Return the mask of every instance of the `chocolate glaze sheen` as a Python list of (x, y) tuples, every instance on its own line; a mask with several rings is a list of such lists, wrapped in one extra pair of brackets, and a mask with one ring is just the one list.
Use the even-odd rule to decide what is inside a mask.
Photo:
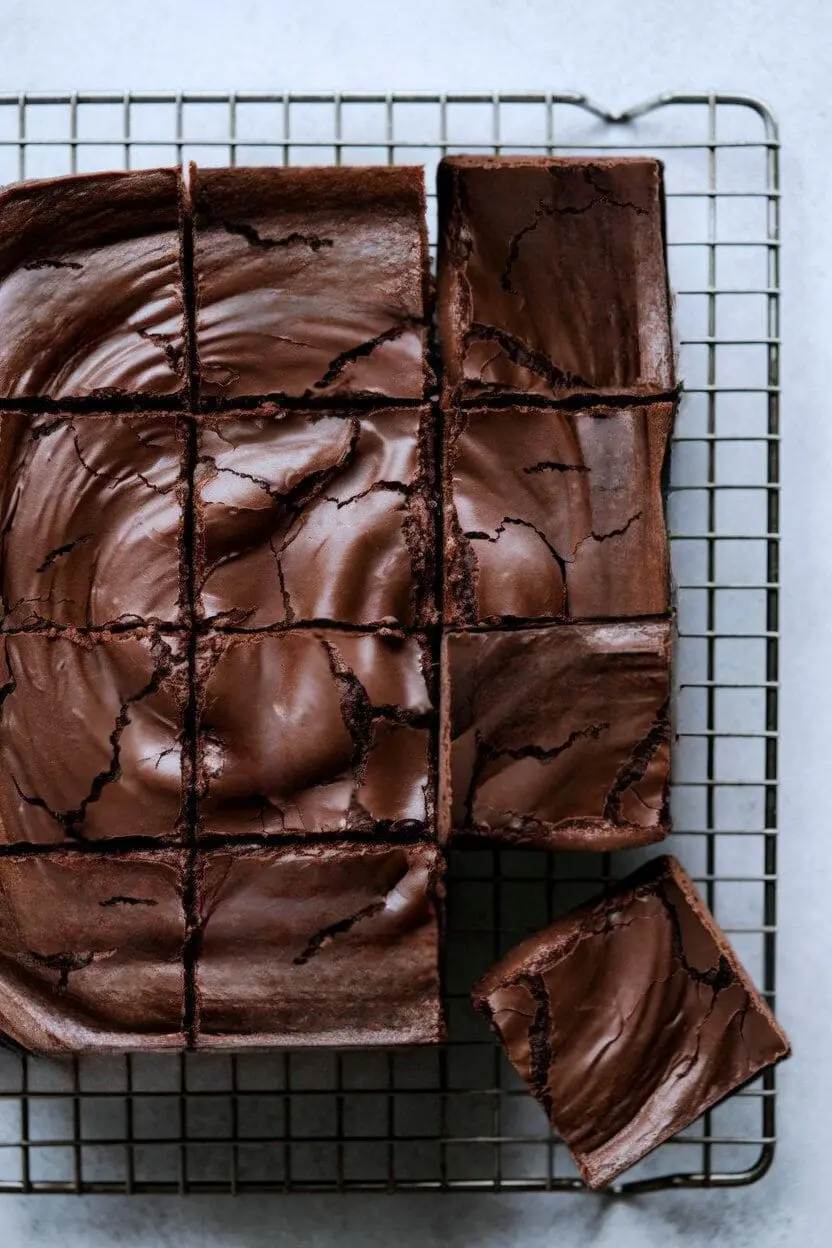
[(443, 640), (442, 674), (445, 733), (441, 832), (552, 849), (607, 851), (660, 841), (669, 832), (670, 692), (670, 622), (650, 620), (603, 624), (577, 624), (488, 632), (449, 633)]
[(444, 501), (445, 563), (445, 620), (462, 625), (517, 619), (585, 619), (660, 615), (670, 610), (669, 561), (662, 492), (663, 475), (673, 418), (671, 403), (640, 406), (567, 411), (528, 407), (460, 410), (446, 420)]
[(177, 420), (169, 414), (36, 415), (7, 412), (0, 414), (0, 582), (5, 630), (49, 625), (102, 628), (121, 623), (178, 623), (186, 584), (183, 526), (185, 495), (185, 438)]
[(99, 841), (130, 837), (171, 838), (181, 834), (187, 782), (187, 760), (180, 746), (188, 694), (186, 649), (177, 637), (143, 631), (89, 637), (66, 633), (24, 633), (0, 638), (0, 773), (0, 844), (28, 843), (61, 846), (68, 842)]
[(668, 392), (675, 384), (666, 265), (664, 251), (661, 164), (649, 159), (453, 156), (441, 161), (438, 178), (439, 209), (438, 314), (446, 401), (474, 401), (490, 395), (535, 395), (560, 399), (576, 394), (635, 395)]
[(437, 720), (431, 697), (431, 660), (424, 637), (305, 629), (290, 632), (215, 636), (200, 643), (197, 670), (200, 735), (199, 816), (202, 835), (238, 836), (363, 833), (379, 838), (433, 834), (436, 783), (431, 758)]
[(0, 858), (0, 1034), (33, 1052), (119, 1051), (184, 1047), (185, 985), (183, 954), (185, 939), (184, 896), (186, 864), (185, 852), (162, 851), (111, 856), (88, 852)]
[(326, 397), (359, 395), (397, 399), (421, 399), (427, 383), (425, 308), (428, 280), (428, 258), (423, 171), (418, 167), (192, 169), (191, 182), (195, 208), (196, 338), (201, 396), (226, 399), (256, 396)]
[(490, 1020), (516, 1069), (527, 1082), (572, 1153), (588, 1186), (600, 1189), (753, 1076), (790, 1054), (788, 1041), (677, 860), (661, 856), (619, 884), (609, 894), (573, 911), (514, 949), (481, 980), (473, 992), (474, 1005)]
[(389, 624), (395, 627), (422, 627), (435, 621), (433, 598), (436, 507), (432, 495), (432, 417), (427, 407), (366, 411), (285, 411), (266, 409), (207, 417), (199, 431), (195, 492), (197, 543), (195, 570), (199, 609), (204, 619), (254, 629), (320, 620), (348, 624)]
[(201, 852), (197, 862), (198, 902), (202, 935), (196, 968), (197, 1046), (204, 1048), (275, 1045), (288, 1046), (334, 1045), (349, 1046), (436, 1043), (444, 1038), (438, 964), (443, 865), (437, 849), (423, 844), (402, 847), (340, 843), (276, 849)]
[(59, 400), (184, 396), (187, 373), (184, 320), (184, 296), (180, 262), (181, 179), (175, 168), (75, 176), (12, 186), (0, 195), (0, 396)]

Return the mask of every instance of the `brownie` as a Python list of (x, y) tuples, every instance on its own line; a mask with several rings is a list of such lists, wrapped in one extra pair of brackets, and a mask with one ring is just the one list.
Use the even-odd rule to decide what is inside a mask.
[(608, 851), (659, 841), (669, 832), (668, 794), (670, 742), (670, 623), (666, 620), (594, 624), (567, 624), (489, 632), (448, 633), (443, 640), (442, 670), (443, 764), (440, 824), (443, 832), (553, 849)]
[(474, 1004), (491, 1021), (511, 1060), (569, 1147), (587, 1185), (600, 1189), (760, 1071), (789, 1055), (789, 1043), (678, 861), (661, 856), (624, 880), (609, 893), (568, 914), (506, 955), (474, 988)]
[(184, 906), (186, 853), (161, 851), (120, 855), (69, 852), (0, 858), (0, 1034), (35, 1052), (148, 1049), (184, 1046), (185, 989), (183, 955), (186, 929)]
[(669, 611), (669, 561), (662, 492), (663, 472), (673, 420), (672, 403), (617, 408), (594, 407), (578, 411), (527, 407), (458, 410), (446, 422), (444, 499), (445, 569), (445, 620), (465, 625), (511, 620), (610, 618), (660, 614)]
[(374, 632), (301, 629), (286, 632), (214, 635), (200, 640), (197, 667), (200, 747), (199, 804), (200, 833), (204, 836), (268, 836), (360, 833), (378, 839), (434, 835), (435, 783), (432, 764), (437, 720), (431, 698), (433, 677), (426, 639)]
[(186, 576), (183, 537), (186, 484), (186, 437), (174, 414), (40, 415), (0, 412), (0, 589), (4, 630), (53, 625), (100, 628), (123, 623), (176, 623), (180, 618), (180, 604), (186, 600)]
[(423, 170), (417, 167), (197, 169), (190, 167), (195, 216), (196, 336), (200, 390), (203, 397), (234, 399), (253, 396), (369, 396), (403, 400), (423, 397), (428, 378), (425, 347), (428, 259)]
[(180, 746), (188, 692), (186, 650), (177, 637), (141, 630), (119, 634), (23, 633), (0, 638), (0, 822), (0, 844), (53, 844), (135, 837), (164, 838), (181, 834), (187, 782), (187, 761)]
[(187, 388), (183, 283), (180, 261), (181, 179), (176, 168), (75, 176), (12, 186), (0, 194), (0, 324), (4, 327), (0, 352), (0, 397), (50, 400), (181, 396)]
[(436, 532), (432, 455), (433, 423), (430, 408), (413, 407), (367, 411), (284, 411), (275, 408), (206, 417), (199, 431), (195, 497), (198, 540), (196, 565), (197, 605), (204, 619), (252, 629), (319, 620), (338, 624), (424, 626), (434, 621), (433, 591)]
[(197, 870), (200, 930), (196, 965), (197, 1047), (288, 1046), (338, 1045), (351, 1046), (434, 1043), (444, 1038), (438, 967), (442, 861), (434, 846), (322, 844), (282, 848), (223, 850), (199, 853)]
[(446, 400), (470, 401), (493, 395), (537, 395), (560, 400), (574, 394), (637, 395), (671, 391), (675, 383), (663, 230), (662, 166), (652, 159), (455, 156), (441, 161), (438, 178), (439, 209), (438, 314)]

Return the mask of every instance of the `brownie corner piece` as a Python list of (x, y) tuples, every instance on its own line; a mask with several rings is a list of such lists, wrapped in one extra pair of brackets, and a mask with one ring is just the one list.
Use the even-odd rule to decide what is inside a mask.
[(571, 1151), (587, 1185), (600, 1190), (719, 1101), (791, 1052), (788, 1040), (680, 864), (671, 857), (659, 857), (614, 887), (611, 891), (563, 917), (507, 954), (473, 989), (473, 1002), (499, 1035), (509, 1057)]
[(445, 727), (440, 805), (444, 833), (543, 848), (604, 851), (628, 848), (661, 840), (669, 833), (670, 699), (671, 622), (666, 619), (594, 624), (562, 624), (495, 631), (449, 632), (443, 640), (441, 674)]
[(197, 890), (201, 937), (195, 971), (197, 1014), (197, 1048), (221, 1048), (247, 1046), (358, 1046), (437, 1043), (445, 1037), (439, 978), (439, 937), (441, 921), (443, 858), (436, 847), (423, 844), (402, 846), (334, 842), (270, 848), (200, 851), (197, 864)]
[(321, 627), (265, 632), (209, 634), (200, 641), (197, 662), (199, 749), (200, 835), (242, 838), (363, 835), (378, 841), (435, 839), (435, 701), (433, 665), (426, 637), (378, 630), (362, 632)]
[(195, 210), (196, 346), (200, 394), (209, 401), (259, 397), (328, 398), (341, 396), (398, 399), (422, 399), (431, 379), (426, 348), (428, 257), (423, 170), (416, 167), (192, 169), (191, 182)]
[(662, 169), (658, 161), (644, 158), (590, 158), (452, 156), (441, 161), (438, 179), (439, 216), (438, 309), (446, 402), (469, 402), (493, 395), (537, 395), (559, 400), (576, 394), (633, 395), (668, 392), (676, 385), (665, 250)]
[(185, 1048), (186, 993), (184, 963), (187, 855), (184, 851), (161, 850), (123, 854), (65, 852), (0, 857), (0, 1033), (29, 1051), (49, 1053)]
[(68, 400), (182, 399), (187, 389), (186, 339), (180, 225), (183, 201), (178, 169), (153, 169), (128, 172), (98, 173), (22, 183), (0, 192), (0, 322), (3, 326), (3, 349), (0, 355), (0, 396), (13, 399)]

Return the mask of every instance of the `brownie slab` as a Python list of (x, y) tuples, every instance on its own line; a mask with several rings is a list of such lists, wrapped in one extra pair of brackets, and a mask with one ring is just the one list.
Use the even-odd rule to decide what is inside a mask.
[(203, 852), (198, 856), (199, 952), (196, 965), (197, 1047), (338, 1045), (343, 1046), (435, 1043), (444, 1038), (438, 965), (442, 861), (437, 849), (424, 845), (400, 847), (340, 843), (290, 848)]
[(243, 836), (364, 833), (377, 838), (434, 834), (435, 786), (432, 761), (436, 731), (430, 654), (424, 637), (305, 629), (285, 632), (253, 634), (222, 634), (200, 639), (197, 669), (200, 743), (199, 812), (201, 835)]
[(788, 1055), (790, 1044), (677, 860), (661, 856), (616, 886), (614, 890), (562, 918), (509, 953), (474, 987), (474, 1005), (491, 1021), (511, 1060), (569, 1147), (588, 1186), (601, 1189), (652, 1150), (761, 1071)]
[(442, 667), (443, 730), (440, 811), (440, 831), (552, 849), (608, 851), (659, 841), (669, 832), (668, 798), (670, 742), (670, 624), (668, 620), (606, 624), (574, 624), (489, 632), (449, 633), (443, 640)]
[(71, 399), (182, 396), (187, 388), (183, 285), (180, 263), (181, 180), (175, 168), (123, 173), (104, 173), (19, 184), (0, 193), (0, 324), (4, 328), (0, 350), (0, 396), (10, 398)]
[(466, 625), (515, 619), (613, 618), (663, 614), (669, 610), (669, 560), (661, 484), (673, 419), (672, 403), (620, 408), (596, 407), (574, 411), (526, 407), (459, 410), (446, 421), (444, 484), (445, 620)]
[(198, 608), (205, 620), (252, 628), (319, 620), (339, 624), (389, 624), (395, 627), (424, 626), (434, 621), (433, 591), (436, 532), (432, 455), (433, 423), (429, 408), (388, 408), (370, 412), (265, 410), (207, 417), (199, 429), (195, 494), (197, 542), (196, 575)]
[(669, 391), (675, 383), (663, 230), (662, 167), (650, 159), (453, 156), (441, 161), (438, 178), (439, 207), (438, 314), (446, 401), (469, 401), (492, 395), (539, 395), (560, 400), (574, 394), (637, 395)]
[(67, 1052), (184, 1047), (185, 990), (183, 960), (185, 936), (184, 896), (186, 861), (184, 852), (161, 851), (114, 856), (71, 852), (0, 858), (0, 1034), (35, 1052)]
[(139, 630), (130, 633), (94, 635), (23, 633), (0, 639), (0, 824), (0, 844), (55, 844), (132, 837), (166, 838), (182, 835), (187, 769), (181, 743), (188, 692), (186, 650), (177, 637)]
[(186, 435), (173, 413), (148, 414), (42, 415), (0, 412), (0, 589), (5, 630), (53, 624), (102, 629), (120, 623), (177, 623), (187, 593), (183, 534), (186, 493)]
[(428, 279), (428, 260), (423, 171), (418, 167), (197, 169), (192, 166), (191, 183), (195, 211), (196, 337), (201, 395), (206, 398), (359, 395), (412, 399), (423, 397), (428, 375), (425, 351), (425, 304)]

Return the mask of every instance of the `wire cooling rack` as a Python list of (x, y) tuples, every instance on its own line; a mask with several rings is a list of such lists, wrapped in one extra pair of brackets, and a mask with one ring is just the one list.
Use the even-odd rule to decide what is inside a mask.
[[(775, 985), (778, 668), (779, 197), (777, 124), (761, 102), (729, 95), (666, 95), (615, 116), (577, 94), (479, 95), (0, 95), (0, 182), (117, 167), (144, 167), (188, 160), (216, 164), (425, 163), (429, 187), (444, 152), (649, 152), (665, 160), (671, 273), (685, 389), (673, 446), (669, 511), (679, 622), (673, 809), (676, 830), (667, 845), (691, 871), (750, 971), (772, 1003)], [(311, 1190), (575, 1190), (582, 1186), (571, 1160), (467, 1001), (471, 983), (506, 948), (651, 854), (647, 851), (614, 857), (484, 850), (451, 856), (446, 984), (452, 1040), (444, 1050), (103, 1057), (46, 1061), (0, 1050), (0, 1189), (16, 1192)], [(644, 1160), (616, 1190), (743, 1184), (761, 1178), (772, 1161), (775, 1138), (775, 1084), (771, 1071)]]

